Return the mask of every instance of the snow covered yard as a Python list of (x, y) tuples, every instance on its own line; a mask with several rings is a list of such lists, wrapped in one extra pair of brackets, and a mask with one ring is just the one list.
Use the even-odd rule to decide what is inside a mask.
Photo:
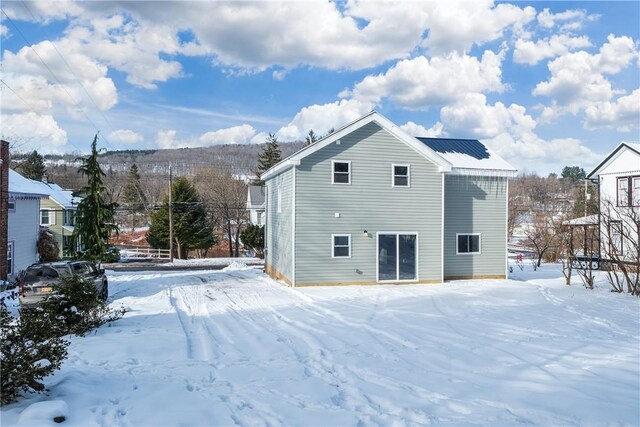
[(255, 269), (229, 269), (221, 271), (118, 273), (110, 275), (111, 304), (130, 309), (123, 319), (89, 337), (73, 339), (64, 368), (46, 381), (51, 391), (2, 408), (2, 425), (56, 425), (49, 415), (66, 413), (65, 425), (89, 426), (330, 425), (638, 425), (640, 414), (640, 299), (610, 293), (605, 282), (591, 292), (578, 285), (566, 287), (557, 268), (551, 266), (534, 273), (515, 271), (513, 281), (459, 281), (441, 285), (308, 288), (290, 289), (274, 282)]

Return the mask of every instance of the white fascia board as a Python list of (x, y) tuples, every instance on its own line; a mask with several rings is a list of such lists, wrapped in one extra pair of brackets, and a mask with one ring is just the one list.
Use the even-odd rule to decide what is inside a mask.
[(633, 146), (630, 145), (625, 142), (621, 142), (613, 151), (606, 156), (604, 160), (597, 165), (591, 172), (587, 174), (586, 178), (590, 179), (595, 176), (598, 176), (600, 171), (608, 166), (615, 160), (619, 157), (621, 153), (623, 148), (629, 149), (639, 154), (638, 150)]
[(328, 145), (346, 136), (355, 130), (369, 123), (374, 122), (416, 151), (424, 157), (430, 160), (439, 167), (440, 172), (446, 172), (450, 171), (452, 165), (437, 153), (415, 138), (409, 135), (385, 117), (375, 111), (373, 111), (344, 126), (333, 133), (318, 141), (302, 149), (283, 160), (265, 172), (260, 178), (266, 180), (271, 178), (295, 165), (300, 165), (300, 160), (322, 149)]
[(487, 169), (460, 168), (459, 168), (452, 168), (449, 174), (452, 175), (479, 176), (500, 177), (513, 178), (517, 177), (517, 170), (509, 170)]

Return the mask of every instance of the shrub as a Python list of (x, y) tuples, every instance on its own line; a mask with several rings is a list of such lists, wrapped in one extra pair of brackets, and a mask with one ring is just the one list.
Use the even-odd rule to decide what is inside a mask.
[(258, 258), (264, 258), (264, 228), (265, 227), (253, 224), (250, 224), (243, 230), (240, 237), (244, 246), (254, 251)]
[(57, 322), (64, 334), (74, 334), (82, 336), (93, 329), (122, 317), (123, 312), (110, 309), (106, 303), (99, 298), (98, 291), (94, 283), (77, 276), (62, 276), (59, 284), (56, 288), (57, 292), (46, 297), (43, 301), (41, 307), (49, 316)]
[(50, 262), (59, 260), (59, 246), (53, 235), (47, 230), (41, 230), (39, 236), (37, 243), (37, 249), (41, 262)]
[(53, 321), (45, 311), (37, 308), (23, 310), (18, 319), (10, 315), (3, 300), (0, 304), (0, 349), (1, 393), (1, 404), (7, 404), (16, 400), (21, 394), (32, 391), (40, 392), (45, 389), (42, 379), (61, 367), (63, 361), (67, 356), (67, 349), (69, 342), (61, 338), (63, 334), (58, 323)]

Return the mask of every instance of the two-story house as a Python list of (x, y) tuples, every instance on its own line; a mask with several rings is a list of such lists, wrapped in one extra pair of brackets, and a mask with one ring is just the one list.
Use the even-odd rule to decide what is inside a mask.
[(264, 173), (266, 205), (266, 246), (265, 263), (268, 274), (293, 286), (393, 283), (439, 283), (449, 279), (476, 278), (507, 278), (507, 198), (508, 178), (515, 176), (515, 169), (477, 140), (470, 140), (412, 137), (377, 112), (373, 111), (285, 159)]
[(634, 143), (622, 142), (609, 154), (586, 176), (599, 185), (600, 212), (598, 218), (600, 233), (600, 257), (604, 260), (637, 260), (640, 234), (640, 144)]
[(12, 277), (25, 268), (34, 263), (38, 262), (37, 243), (40, 230), (39, 221), (40, 203), (48, 197), (41, 190), (40, 182), (27, 179), (14, 170), (9, 170), (8, 175), (9, 180), (8, 187), (8, 225), (7, 276)]

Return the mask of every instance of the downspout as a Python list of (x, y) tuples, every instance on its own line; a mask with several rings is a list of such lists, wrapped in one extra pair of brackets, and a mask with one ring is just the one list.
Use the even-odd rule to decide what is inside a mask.
[(506, 182), (505, 199), (506, 197), (505, 208), (506, 212), (505, 213), (505, 231), (506, 235), (505, 248), (505, 279), (509, 279), (509, 268), (508, 253), (509, 231), (508, 226), (509, 228), (509, 179), (508, 176), (505, 180)]
[(445, 245), (444, 238), (445, 232), (445, 173), (441, 171), (441, 283), (444, 283), (444, 273)]
[(297, 165), (294, 163), (292, 174), (292, 239), (292, 245), (291, 249), (292, 257), (292, 264), (291, 283), (292, 287), (296, 287), (296, 243), (295, 245), (296, 237), (296, 173), (296, 169)]

